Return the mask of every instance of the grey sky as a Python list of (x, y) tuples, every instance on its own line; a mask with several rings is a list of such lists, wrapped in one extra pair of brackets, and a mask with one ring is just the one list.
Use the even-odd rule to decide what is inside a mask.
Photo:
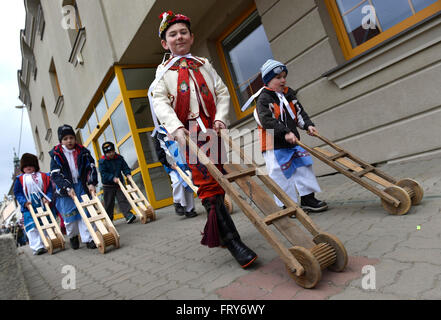
[[(2, 50), (0, 50), (0, 138), (0, 197), (7, 193), (12, 183), (14, 147), (18, 153), (20, 129), (20, 123), (22, 111), (14, 107), (22, 104), (18, 97), (19, 94), (17, 82), (17, 70), (21, 69), (21, 56), (19, 36), (20, 34), (20, 29), (24, 29), (25, 19), (24, 1), (20, 0), (13, 1), (9, 1), (7, 6), (0, 13), (0, 28), (2, 43)], [(24, 110), (22, 139), (19, 157), (26, 152), (35, 154), (35, 148), (27, 112)]]

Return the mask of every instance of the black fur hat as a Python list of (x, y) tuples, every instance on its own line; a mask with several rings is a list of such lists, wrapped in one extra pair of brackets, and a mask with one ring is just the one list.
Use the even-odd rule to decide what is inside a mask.
[(20, 169), (22, 173), (24, 173), (23, 170), (25, 167), (31, 166), (35, 168), (35, 172), (36, 172), (40, 171), (39, 164), (37, 156), (34, 155), (29, 153), (24, 153), (26, 154), (23, 154), (20, 160)]
[(112, 151), (115, 151), (115, 147), (113, 143), (111, 142), (105, 142), (102, 146), (103, 154), (105, 154)]
[(65, 136), (70, 135), (76, 136), (74, 131), (72, 127), (70, 125), (66, 125), (66, 124), (64, 125), (59, 127), (58, 130), (58, 134), (59, 142), (61, 143), (62, 140)]

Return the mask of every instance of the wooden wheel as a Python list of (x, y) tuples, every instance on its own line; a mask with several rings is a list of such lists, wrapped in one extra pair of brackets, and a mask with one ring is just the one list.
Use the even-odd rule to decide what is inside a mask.
[(233, 211), (233, 204), (230, 197), (226, 194), (225, 193), (224, 203), (228, 213), (231, 215)]
[(417, 205), (421, 202), (424, 195), (424, 191), (421, 185), (416, 181), (412, 179), (403, 179), (399, 181), (398, 181), (396, 185), (406, 190), (408, 193), (411, 199), (412, 203), (412, 205)]
[(331, 246), (334, 250), (336, 258), (334, 263), (327, 267), (332, 271), (336, 272), (340, 272), (344, 270), (347, 265), (348, 261), (348, 257), (347, 252), (342, 242), (335, 236), (329, 233), (323, 232), (316, 236), (313, 240), (315, 244), (325, 243)]
[(140, 210), (141, 214), (140, 220), (142, 224), (147, 224), (148, 220), (148, 209), (146, 210)]
[(46, 237), (46, 240), (48, 244), (48, 247), (46, 248), (49, 254), (52, 255), (53, 253), (54, 246), (53, 245), (52, 240), (48, 237)]
[(114, 244), (115, 248), (119, 248), (120, 246), (119, 237), (114, 227), (110, 227), (109, 230), (112, 235), (113, 235), (114, 239)]
[(61, 250), (65, 250), (65, 240), (62, 234), (57, 233), (56, 235), (60, 242), (60, 248)]
[(403, 215), (407, 213), (410, 209), (412, 204), (411, 199), (408, 193), (406, 190), (398, 186), (393, 186), (384, 190), (386, 193), (397, 199), (400, 203), (398, 207), (396, 207), (382, 199), (381, 202), (386, 211), (393, 215)]
[(96, 234), (101, 243), (97, 244), (96, 244), (100, 253), (105, 254), (106, 250), (106, 245), (103, 237), (100, 231), (97, 231)]
[(299, 276), (292, 272), (287, 267), (290, 277), (294, 279), (297, 284), (304, 288), (309, 289), (315, 287), (320, 280), (322, 275), (321, 269), (320, 265), (318, 261), (310, 251), (302, 247), (296, 246), (289, 250), (303, 267), (305, 271), (303, 275)]
[(154, 221), (156, 220), (156, 216), (154, 208), (151, 205), (147, 210), (147, 216), (152, 220), (150, 221)]

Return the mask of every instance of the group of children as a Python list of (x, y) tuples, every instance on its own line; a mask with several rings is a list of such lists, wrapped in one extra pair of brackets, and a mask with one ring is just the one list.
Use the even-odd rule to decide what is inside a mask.
[[(230, 104), (230, 95), (223, 81), (207, 59), (193, 56), (190, 51), (194, 41), (190, 19), (186, 16), (169, 11), (162, 14), (159, 35), (162, 46), (171, 56), (158, 67), (155, 80), (149, 90), (150, 105), (156, 126), (155, 133), (156, 148), (160, 160), (171, 177), (176, 213), (189, 218), (195, 217), (193, 192), (178, 174), (177, 169), (184, 172), (191, 172), (190, 176), (198, 189), (197, 194), (208, 214), (201, 244), (210, 247), (226, 247), (243, 268), (250, 266), (257, 258), (257, 254), (243, 243), (236, 227), (224, 204), (225, 192), (203, 164), (189, 162), (189, 151), (186, 140), (190, 134), (196, 134), (212, 129), (218, 133), (226, 127)], [(262, 150), (269, 176), (279, 184), (296, 203), (298, 191), (301, 199), (301, 206), (309, 211), (319, 212), (327, 209), (327, 204), (315, 198), (315, 193), (321, 191), (313, 172), (311, 156), (295, 143), (300, 139), (298, 127), (311, 135), (317, 134), (317, 129), (296, 97), (296, 92), (286, 85), (288, 71), (286, 65), (274, 60), (268, 60), (261, 68), (262, 78), (265, 85), (254, 98), (258, 98), (254, 116), (264, 138), (270, 136), (271, 142), (262, 139)], [(78, 247), (78, 233), (90, 249), (95, 246), (71, 199), (76, 195), (94, 193), (97, 182), (96, 168), (88, 150), (75, 143), (75, 135), (71, 127), (65, 126), (59, 129), (60, 145), (51, 150), (51, 177), (57, 186), (55, 204), (65, 220), (67, 233), (74, 249)], [(109, 213), (113, 212), (114, 197), (124, 200), (116, 184), (122, 173), (129, 175), (130, 171), (121, 156), (115, 154), (112, 143), (104, 143), (103, 148), (104, 156), (99, 165), (104, 188), (105, 206)], [(24, 178), (17, 178), (17, 185), (23, 180), (25, 185), (16, 187), (16, 191), (26, 190), (24, 194), (37, 190), (43, 197), (35, 197), (43, 202), (52, 200), (52, 189), (41, 183), (50, 178), (42, 173), (40, 180), (29, 178), (23, 166)], [(24, 196), (20, 201), (24, 212), (33, 199)], [(126, 211), (125, 217), (129, 223), (134, 220), (134, 216)], [(185, 159), (179, 156), (179, 150), (185, 150)], [(223, 172), (222, 161), (218, 161), (216, 165)], [(38, 251), (38, 245), (33, 242), (31, 248)], [(37, 180), (40, 188), (30, 187)], [(31, 235), (32, 229), (30, 223), (26, 229)], [(276, 204), (283, 207), (282, 203), (275, 197)], [(32, 170), (38, 172), (38, 166)]]
[[(50, 174), (40, 172), (38, 158), (34, 155), (26, 153), (21, 157), (20, 164), (21, 175), (16, 178), (14, 189), (14, 193), (23, 213), (25, 229), (29, 242), (30, 247), (36, 256), (47, 252), (28, 207), (32, 206), (35, 210), (39, 207), (44, 207), (48, 203), (54, 212), (58, 212), (61, 216), (72, 249), (77, 250), (80, 246), (80, 239), (90, 249), (95, 249), (96, 245), (74, 202), (75, 196), (82, 203), (81, 195), (86, 195), (90, 196), (95, 195), (98, 182), (98, 175), (94, 160), (89, 150), (77, 143), (75, 133), (72, 127), (68, 125), (64, 125), (58, 128), (58, 136), (60, 144), (54, 147), (49, 153), (51, 157)], [(132, 223), (136, 218), (130, 211), (131, 207), (120, 190), (115, 188), (118, 179), (123, 179), (122, 174), (130, 175), (130, 170), (122, 156), (116, 154), (112, 143), (107, 142), (103, 144), (103, 157), (100, 161), (99, 168), (103, 183), (105, 206), (110, 218), (113, 219), (113, 211), (115, 196), (119, 205), (125, 216), (128, 223)]]

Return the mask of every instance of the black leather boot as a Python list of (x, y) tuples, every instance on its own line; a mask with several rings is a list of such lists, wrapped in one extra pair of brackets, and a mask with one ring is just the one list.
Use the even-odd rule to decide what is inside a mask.
[(241, 266), (242, 268), (246, 268), (252, 264), (257, 258), (257, 254), (245, 245), (241, 240), (238, 232), (233, 221), (224, 204), (224, 196), (218, 195), (216, 201), (216, 207), (217, 219), (221, 242), (225, 245), (232, 255)]

